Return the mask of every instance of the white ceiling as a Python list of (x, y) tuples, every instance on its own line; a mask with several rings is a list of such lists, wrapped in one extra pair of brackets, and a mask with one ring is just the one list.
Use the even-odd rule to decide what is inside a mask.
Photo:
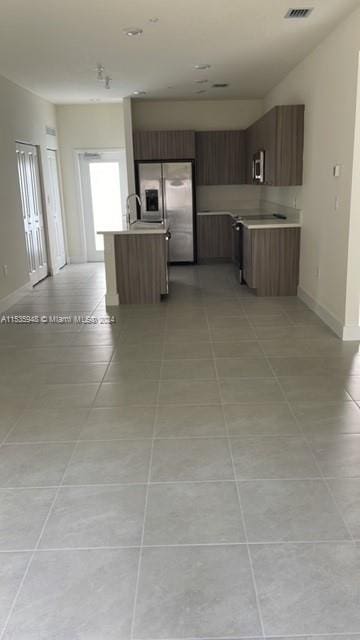
[[(292, 68), (332, 30), (337, 23), (359, 5), (358, 0), (199, 0), (0, 0), (0, 74), (56, 103), (83, 103), (92, 100), (117, 101), (137, 90), (146, 90), (148, 98), (186, 99), (241, 98), (262, 97)], [(293, 21), (282, 19), (289, 7), (315, 7), (309, 19)], [(95, 67), (98, 62), (102, 63), (113, 80), (111, 91), (107, 91), (96, 79)], [(143, 28), (143, 35), (135, 38), (124, 36), (123, 29), (132, 26)], [(193, 71), (193, 64), (208, 63), (212, 65), (209, 71)], [(211, 89), (212, 82), (227, 82), (231, 85), (225, 89)], [(197, 85), (195, 80), (209, 78), (209, 84)], [(152, 17), (160, 18), (157, 23), (149, 22)], [(206, 88), (207, 92), (199, 95), (196, 91)]]

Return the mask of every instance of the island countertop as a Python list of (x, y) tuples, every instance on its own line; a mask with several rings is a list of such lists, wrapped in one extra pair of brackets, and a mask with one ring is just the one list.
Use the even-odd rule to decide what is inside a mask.
[(162, 223), (145, 223), (139, 220), (129, 225), (129, 223), (124, 215), (120, 220), (119, 228), (115, 229), (105, 229), (97, 231), (97, 233), (105, 236), (110, 235), (114, 236), (117, 235), (145, 235), (164, 234), (168, 232), (169, 228), (169, 224), (166, 220)]

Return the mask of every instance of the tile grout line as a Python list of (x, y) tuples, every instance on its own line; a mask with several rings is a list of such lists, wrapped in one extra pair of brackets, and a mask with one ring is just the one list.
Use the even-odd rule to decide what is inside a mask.
[[(224, 412), (217, 366), (216, 362), (215, 351), (213, 345), (212, 334), (210, 333), (210, 341), (213, 357), (213, 362), (217, 383), (221, 409), (226, 435), (228, 450), (231, 462), (232, 470), (240, 515), (244, 534), (248, 560), (252, 583), (253, 590), (255, 598), (258, 617), (261, 629), (262, 637), (265, 638), (265, 630), (259, 596), (256, 583), (255, 574), (248, 542), (248, 537), (244, 513), (241, 498), (237, 481), (236, 471), (231, 444), (228, 427)], [(205, 314), (210, 332), (210, 324), (207, 312), (205, 310)]]
[[(315, 545), (343, 544), (352, 546), (354, 541), (357, 545), (360, 541), (360, 537), (353, 540), (348, 539), (300, 540), (280, 540), (276, 541), (272, 540), (262, 540), (250, 542), (245, 540), (241, 542), (228, 542), (174, 543), (148, 544), (118, 545), (102, 546), (104, 545), (92, 546), (54, 547), (44, 547), (36, 549), (36, 553), (63, 552), (95, 550), (110, 550), (145, 549), (203, 547), (247, 547), (280, 546), (306, 545), (307, 546)], [(16, 548), (14, 549), (4, 549), (0, 550), (0, 557), (3, 555), (21, 553), (30, 553), (35, 550), (31, 548)], [(231, 481), (233, 485), (236, 485), (235, 481)]]
[[(155, 431), (157, 419), (160, 393), (160, 381), (159, 379), (158, 384), (157, 394), (153, 419), (153, 429), (149, 461), (148, 475), (147, 479), (144, 506), (143, 524), (141, 534), (137, 572), (135, 586), (133, 606), (130, 630), (130, 639), (133, 640), (134, 636), (136, 619), (136, 611), (138, 598), (142, 561), (142, 557), (144, 545), (145, 530), (149, 497), (151, 479), (153, 455), (155, 440)], [(163, 336), (161, 353), (160, 372), (159, 377), (161, 378), (165, 345), (164, 334)], [(167, 319), (165, 322), (165, 328), (167, 325)]]
[[(334, 508), (348, 535), (350, 540), (351, 541), (356, 544), (353, 536), (346, 522), (343, 517), (337, 502), (334, 497), (332, 492), (319, 464), (306, 434), (297, 418), (292, 406), (285, 393), (282, 389), (289, 411), (293, 418), (301, 436), (313, 460), (315, 465), (319, 472), (320, 476), (319, 476), (323, 483), (334, 505)], [(280, 380), (278, 379), (277, 375), (270, 362), (268, 356), (264, 353), (265, 358), (280, 386), (282, 388)], [(259, 342), (261, 350), (263, 350), (261, 345)]]
[[(24, 573), (17, 589), (8, 613), (5, 619), (4, 625), (0, 633), (0, 640), (2, 640), (6, 631), (24, 584), (29, 572), (37, 551), (38, 551), (44, 532), (54, 509), (56, 502), (61, 490), (68, 469), (70, 465), (77, 447), (78, 440), (74, 445), (68, 460), (65, 466), (59, 485), (56, 486), (55, 490), (55, 494), (41, 528), (37, 541), (26, 565)], [(94, 405), (97, 394), (96, 393), (93, 401), (88, 409), (86, 419)], [(98, 393), (101, 383), (100, 382), (97, 393)]]
[[(153, 484), (166, 484), (164, 483), (151, 483), (151, 477), (152, 455), (155, 438), (155, 428), (156, 416), (159, 409), (159, 402), (157, 401), (155, 405), (154, 423), (152, 439), (151, 454), (149, 464), (148, 482), (146, 484), (146, 495), (148, 495), (149, 487)], [(231, 441), (229, 433), (227, 424), (225, 418), (224, 419), (225, 425), (227, 433), (227, 438), (228, 444), (230, 448), (230, 455), (232, 459), (234, 478), (231, 482), (235, 482), (238, 493), (239, 491), (239, 483), (241, 482), (236, 480), (236, 475), (234, 469), (234, 464), (231, 447)], [(266, 543), (261, 542), (257, 543), (252, 543), (247, 542), (243, 543), (237, 543), (240, 545), (247, 545), (249, 555), (250, 555), (249, 546), (255, 544), (295, 544), (295, 542), (283, 543), (284, 542)], [(142, 539), (142, 543), (140, 549), (138, 569), (138, 577), (139, 579), (140, 573), (141, 553), (141, 549), (149, 547), (149, 545), (144, 545)], [(69, 460), (66, 468), (64, 474), (65, 475), (67, 469), (72, 459), (78, 443), (83, 441), (79, 438), (75, 445), (72, 453)], [(211, 347), (213, 354), (213, 360), (215, 368), (217, 374), (216, 361), (213, 346), (213, 342), (211, 332), (210, 333), (210, 339)], [(144, 504), (144, 516), (143, 527), (142, 538), (143, 538), (145, 529), (145, 525), (146, 511)], [(296, 424), (298, 424), (298, 422), (295, 415), (293, 414), (291, 406), (286, 398), (286, 403), (289, 407), (295, 420)], [(339, 633), (335, 634), (325, 634), (328, 635), (339, 636), (356, 635), (355, 633), (351, 634), (344, 634)], [(132, 624), (136, 623), (135, 622), (135, 614), (136, 600), (135, 598), (134, 604), (134, 608)], [(280, 387), (283, 394), (285, 395), (282, 388), (277, 376), (275, 374), (275, 379)], [(302, 429), (299, 427), (305, 443), (308, 444), (305, 436)], [(221, 395), (220, 398), (220, 404), (222, 412), (224, 417), (224, 410), (223, 404), (221, 400)], [(114, 347), (113, 347), (111, 360), (108, 362), (107, 371), (112, 360), (114, 353)], [(95, 397), (96, 398), (99, 392), (99, 390), (104, 379), (99, 384)], [(161, 382), (158, 380), (158, 399), (159, 401), (160, 387)], [(186, 546), (184, 545), (154, 545), (157, 546)], [(260, 636), (246, 636), (246, 638), (260, 638)], [(204, 308), (205, 314), (208, 321), (208, 315), (206, 311), (206, 306), (202, 308)], [(304, 634), (297, 636), (296, 633), (294, 637), (304, 638)], [(59, 484), (58, 488), (59, 492), (63, 484), (63, 479), (60, 486)], [(28, 487), (15, 487), (15, 489), (25, 489)], [(258, 337), (254, 338), (260, 345), (260, 341)], [(161, 368), (163, 365), (164, 357), (162, 357), (161, 364)], [(315, 462), (317, 462), (314, 454), (311, 450), (311, 452), (314, 458)], [(7, 619), (6, 626), (8, 625), (9, 620), (11, 616), (9, 615), (9, 619)], [(1, 633), (1, 639), (5, 631), (5, 628)], [(246, 533), (245, 521), (244, 520), (244, 530), (246, 535)], [(325, 481), (323, 474), (321, 472), (321, 478)], [(316, 635), (320, 636), (323, 634), (313, 634), (316, 638)], [(163, 341), (163, 355), (164, 353), (164, 339)], [(192, 640), (201, 640), (201, 638), (196, 638)], [(257, 335), (256, 328), (254, 330), (256, 337)], [(34, 554), (37, 549), (33, 549), (33, 556)], [(224, 543), (224, 545), (229, 546), (229, 543)], [(92, 442), (94, 441), (89, 441), (85, 440), (84, 442)], [(52, 551), (51, 549), (45, 550), (43, 551)], [(277, 636), (275, 637), (286, 637), (288, 636)], [(317, 468), (321, 471), (317, 463)], [(145, 484), (143, 483), (133, 483), (136, 484)], [(255, 581), (254, 574), (253, 576), (253, 581)], [(219, 385), (218, 381), (218, 388), (220, 393)], [(98, 486), (96, 485), (87, 485), (90, 486)], [(137, 599), (137, 589), (136, 590), (136, 597)], [(47, 525), (45, 521), (44, 527)], [(324, 543), (328, 543), (327, 539)], [(222, 636), (222, 640), (226, 637)], [(129, 439), (134, 440), (134, 437)], [(209, 482), (216, 482), (214, 481), (206, 481)], [(137, 581), (137, 587), (138, 589), (138, 580)], [(170, 405), (165, 405), (171, 407), (171, 403)], [(189, 546), (195, 546), (193, 545), (186, 545)], [(25, 579), (24, 576), (22, 583)], [(249, 326), (252, 326), (251, 322)], [(266, 359), (267, 359), (266, 355), (264, 354)], [(231, 404), (237, 404), (236, 402)], [(243, 402), (238, 404), (244, 404)], [(73, 486), (79, 486), (78, 484)], [(349, 540), (344, 542), (350, 542)], [(203, 546), (202, 544), (197, 546)], [(216, 379), (218, 380), (218, 375)], [(122, 407), (126, 405), (121, 405)], [(89, 407), (89, 412), (91, 409)], [(11, 430), (15, 427), (13, 426)], [(16, 444), (15, 442), (11, 444)], [(308, 445), (308, 446), (310, 450), (310, 446)], [(55, 496), (54, 503), (56, 499)], [(139, 548), (138, 546), (134, 548)], [(39, 552), (43, 550), (40, 549)], [(267, 637), (272, 637), (271, 635)], [(6, 438), (9, 435), (7, 434)], [(321, 541), (317, 541), (320, 543)], [(241, 510), (241, 503), (240, 506)], [(259, 610), (259, 603), (258, 608)], [(312, 478), (309, 479), (312, 480)], [(76, 548), (73, 549), (76, 550)], [(20, 592), (20, 586), (19, 589)], [(90, 275), (89, 278), (90, 280)], [(239, 301), (240, 303), (240, 298)], [(168, 312), (168, 307), (167, 310)], [(261, 344), (260, 347), (261, 349)], [(94, 401), (95, 403), (95, 398)], [(139, 405), (134, 405), (137, 406)], [(38, 443), (33, 443), (36, 444)], [(64, 480), (64, 475), (63, 478)], [(225, 481), (228, 482), (230, 481)], [(51, 511), (51, 506), (50, 509)], [(246, 537), (247, 539), (247, 534)], [(40, 538), (39, 541), (40, 543)], [(14, 605), (15, 607), (15, 602)]]

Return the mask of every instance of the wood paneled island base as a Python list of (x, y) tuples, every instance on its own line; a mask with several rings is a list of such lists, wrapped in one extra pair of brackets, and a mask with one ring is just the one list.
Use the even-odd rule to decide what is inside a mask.
[(136, 222), (131, 225), (123, 218), (119, 229), (114, 231), (99, 231), (104, 237), (104, 253), (106, 280), (106, 306), (116, 306), (124, 304), (155, 304), (160, 302), (161, 296), (168, 293), (168, 247), (171, 234), (166, 223), (162, 224), (150, 229)]
[(159, 303), (162, 295), (167, 293), (167, 247), (168, 243), (165, 234), (143, 235), (136, 234), (132, 235), (115, 235), (115, 255), (117, 290), (119, 298), (119, 304), (136, 304)]

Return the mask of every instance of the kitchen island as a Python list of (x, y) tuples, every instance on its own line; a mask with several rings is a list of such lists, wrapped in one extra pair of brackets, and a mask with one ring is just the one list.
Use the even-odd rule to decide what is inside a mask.
[(105, 300), (107, 306), (116, 306), (124, 304), (152, 304), (160, 302), (161, 296), (168, 293), (168, 243), (170, 236), (169, 228), (167, 223), (146, 223), (139, 221), (129, 224), (124, 216), (120, 222), (119, 228), (115, 230), (103, 230), (98, 232), (104, 236), (104, 252), (106, 283), (106, 295)]

